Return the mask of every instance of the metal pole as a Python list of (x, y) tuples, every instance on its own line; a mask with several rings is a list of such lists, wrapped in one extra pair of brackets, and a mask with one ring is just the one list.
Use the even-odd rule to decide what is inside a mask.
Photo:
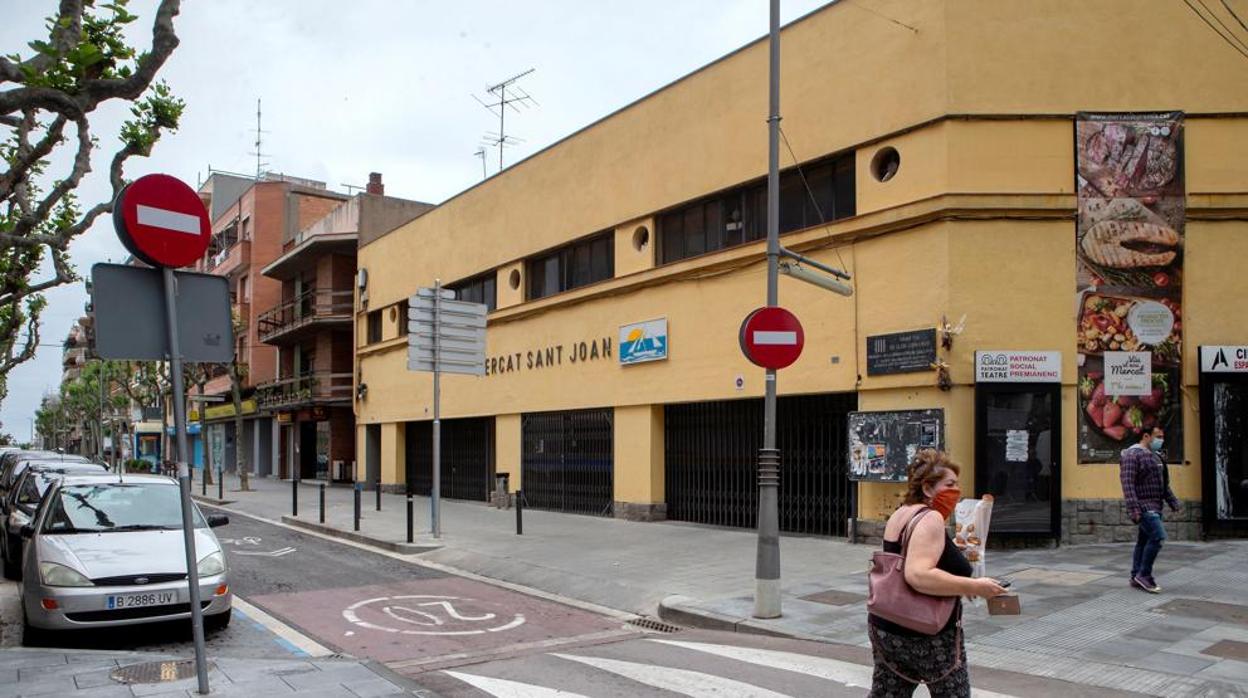
[(99, 436), (97, 446), (97, 453), (100, 463), (104, 461), (104, 438), (105, 431), (104, 408), (104, 378), (105, 366), (104, 361), (100, 359), (97, 376), (98, 392), (99, 396), (98, 411), (98, 422), (99, 426), (98, 431)]
[[(775, 618), (781, 616), (780, 581), (780, 556), (778, 522), (779, 451), (776, 447), (776, 370), (766, 369), (765, 379), (764, 444), (759, 454), (758, 469), (759, 500), (755, 606), (753, 615), (757, 618)], [(779, 162), (779, 33), (779, 0), (770, 0), (770, 43), (767, 206), (767, 306), (772, 307), (778, 305), (778, 262), (780, 250), (778, 230)]]
[(190, 494), (189, 465), (189, 453), (186, 428), (185, 397), (182, 370), (182, 361), (178, 332), (177, 291), (174, 271), (169, 268), (162, 268), (171, 369), (172, 397), (178, 458), (178, 476), (181, 496), (182, 522), (192, 626), (199, 694), (209, 694), (209, 686), (205, 654), (203, 619), (194, 536), (193, 505)]
[(291, 482), (292, 484), (292, 516), (298, 516), (298, 491), (299, 483), (298, 479), (292, 478)]
[(516, 527), (516, 535), (522, 535), (523, 533), (522, 511), (523, 507), (522, 491), (518, 489), (515, 493)]
[[(433, 465), (431, 495), (431, 533), (434, 538), (440, 538), (441, 533), (440, 522), (440, 482), (441, 466), (440, 411), (440, 319), (441, 289), (440, 279), (435, 279), (434, 295), (433, 350), (433, 400), (434, 410), (432, 432)], [(500, 170), (501, 168), (501, 145), (500, 147)]]
[(407, 494), (406, 499), (406, 540), (408, 544), (413, 543), (414, 539), (414, 512), (413, 499), (411, 494)]
[[(224, 500), (223, 487), (223, 469), (221, 465), (218, 465), (218, 500)], [(236, 448), (239, 448), (237, 441), (237, 436), (236, 439)]]
[(353, 530), (358, 532), (360, 529), (361, 505), (361, 484), (357, 481), (353, 486)]
[(382, 509), (382, 482), (380, 477), (378, 477), (375, 483), (376, 487), (375, 496), (375, 508), (379, 513)]
[(319, 489), (319, 523), (324, 524), (325, 522), (325, 483), (321, 483)]

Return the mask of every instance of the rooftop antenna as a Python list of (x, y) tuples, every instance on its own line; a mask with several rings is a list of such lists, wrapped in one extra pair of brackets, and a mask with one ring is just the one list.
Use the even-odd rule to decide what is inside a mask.
[(261, 99), (257, 98), (256, 127), (254, 130), (256, 136), (255, 145), (255, 150), (250, 153), (256, 157), (256, 163), (255, 180), (258, 182), (261, 178), (263, 168), (269, 164), (261, 159), (266, 155), (262, 151), (262, 134), (269, 132), (261, 129), (262, 120)]
[(518, 113), (521, 107), (540, 106), (525, 90), (515, 84), (522, 78), (534, 72), (536, 70), (531, 68), (487, 88), (491, 101), (485, 101), (475, 95), (472, 96), (484, 107), (499, 117), (499, 128), (497, 134), (487, 134), (487, 144), (498, 147), (499, 163), (499, 172), (504, 168), (504, 147), (521, 141), (507, 136), (505, 130), (505, 115), (508, 108)]
[(482, 166), (483, 174), (483, 180), (487, 178), (488, 174), (486, 168), (486, 152), (484, 146), (477, 148), (473, 155), (480, 158)]

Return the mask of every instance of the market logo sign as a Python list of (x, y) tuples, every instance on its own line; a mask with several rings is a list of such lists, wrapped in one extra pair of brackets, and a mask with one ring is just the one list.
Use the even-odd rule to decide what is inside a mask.
[(619, 332), (619, 361), (621, 365), (628, 365), (663, 360), (668, 357), (668, 333), (666, 317), (622, 326)]
[(983, 383), (1059, 383), (1061, 378), (1061, 353), (1056, 351), (977, 351), (976, 356), (976, 381)]
[(1205, 373), (1239, 373), (1248, 372), (1248, 346), (1202, 346), (1200, 350), (1200, 363), (1201, 371)]
[(1116, 352), (1110, 351), (1103, 354), (1105, 371), (1105, 394), (1111, 396), (1149, 396), (1152, 390), (1152, 355), (1148, 352)]

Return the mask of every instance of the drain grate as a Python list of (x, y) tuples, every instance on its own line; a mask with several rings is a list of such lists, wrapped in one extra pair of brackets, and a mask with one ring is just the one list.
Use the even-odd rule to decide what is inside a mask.
[(681, 627), (648, 617), (638, 616), (626, 621), (626, 624), (646, 631), (662, 633), (675, 633), (684, 629)]
[[(112, 680), (125, 684), (149, 684), (178, 681), (191, 678), (196, 676), (196, 666), (194, 660), (169, 660), (167, 661), (148, 662), (121, 667), (113, 671), (109, 676)], [(209, 669), (213, 668), (210, 662)]]

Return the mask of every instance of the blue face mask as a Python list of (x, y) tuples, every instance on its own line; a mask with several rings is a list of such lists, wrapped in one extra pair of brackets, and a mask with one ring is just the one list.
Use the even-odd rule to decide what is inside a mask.
[(1155, 452), (1159, 452), (1162, 448), (1165, 441), (1161, 438), (1152, 438), (1150, 445), (1151, 450)]

